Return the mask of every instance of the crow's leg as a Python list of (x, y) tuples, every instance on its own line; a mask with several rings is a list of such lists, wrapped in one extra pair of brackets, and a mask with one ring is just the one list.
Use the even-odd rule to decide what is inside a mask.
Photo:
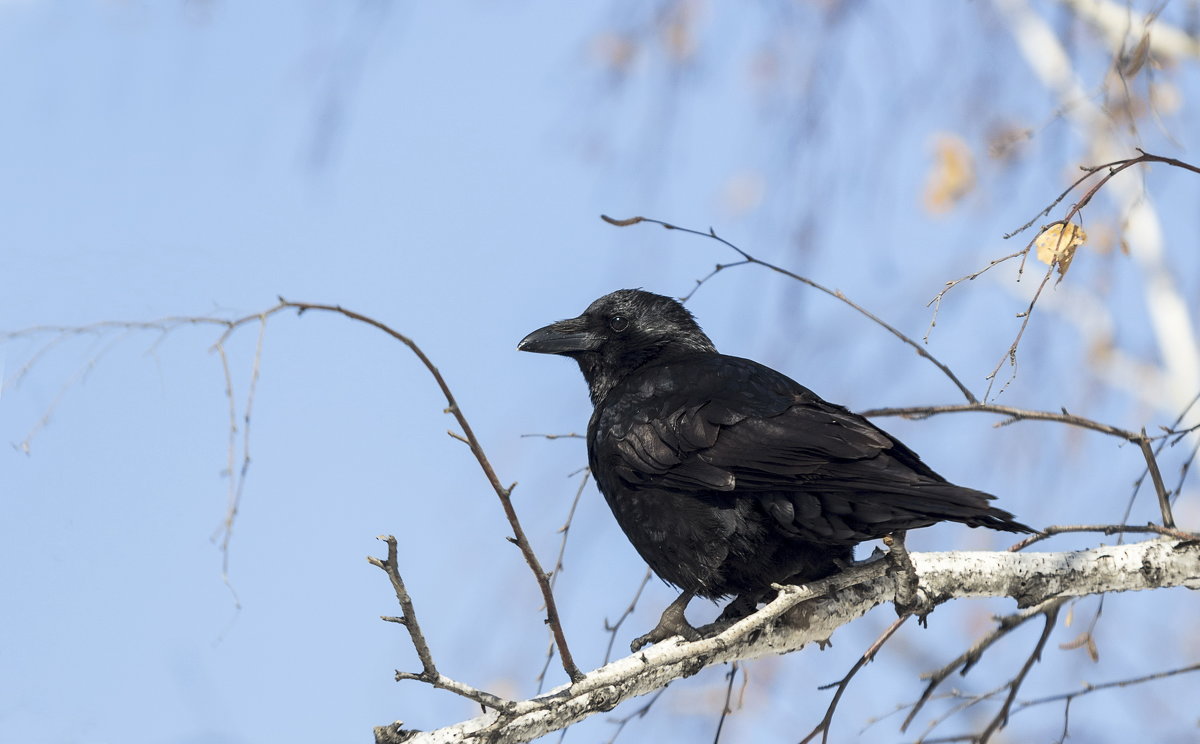
[(648, 633), (634, 640), (631, 644), (631, 650), (635, 652), (647, 645), (659, 642), (678, 635), (689, 641), (699, 640), (700, 635), (696, 629), (689, 624), (685, 616), (685, 609), (695, 594), (685, 591), (663, 611), (658, 625)]
[(897, 574), (897, 590), (894, 603), (898, 616), (916, 615), (921, 626), (927, 628), (927, 615), (932, 611), (934, 606), (927, 594), (919, 587), (919, 579), (905, 545), (905, 531), (900, 530), (884, 537), (883, 542), (889, 549), (887, 556)]
[(739, 595), (726, 606), (716, 622), (735, 622), (754, 613), (757, 609), (757, 605), (766, 599), (770, 592), (748, 592)]

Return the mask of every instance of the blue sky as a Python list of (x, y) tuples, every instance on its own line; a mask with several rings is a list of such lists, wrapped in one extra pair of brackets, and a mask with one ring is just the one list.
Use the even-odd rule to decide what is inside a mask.
[[(400, 4), (305, 1), (297, 3), (0, 2), (0, 17), (0, 330), (185, 316), (237, 317), (270, 308), (276, 297), (346, 305), (412, 336), (442, 370), (502, 477), (544, 562), (551, 564), (586, 455), (581, 441), (522, 437), (523, 433), (583, 431), (590, 410), (573, 364), (514, 351), (526, 331), (578, 312), (598, 295), (629, 285), (680, 296), (730, 252), (715, 243), (646, 226), (616, 229), (597, 216), (644, 214), (723, 234), (753, 253), (840, 289), (919, 339), (930, 321), (925, 304), (946, 282), (1016, 248), (999, 238), (1054, 198), (1083, 149), (987, 8), (918, 4), (903, 17), (881, 6), (832, 20), (813, 11), (704, 7), (700, 52), (687, 66), (668, 66), (645, 36), (642, 56), (622, 75), (597, 62), (602, 33), (641, 28), (638, 6), (536, 2)], [(390, 676), (417, 663), (402, 630), (377, 618), (398, 612), (384, 576), (363, 559), (384, 549), (374, 536), (395, 533), (416, 607), (444, 673), (508, 695), (531, 695), (547, 646), (535, 587), (507, 535), (500, 507), (464, 446), (444, 434), (453, 425), (432, 381), (409, 351), (374, 330), (330, 315), (275, 316), (266, 331), (249, 433), (251, 462), (223, 581), (218, 531), (226, 509), (229, 411), (214, 327), (27, 335), (0, 346), (6, 383), (0, 411), (0, 523), (4, 640), (0, 644), (0, 741), (237, 743), (365, 740), (372, 726), (398, 719), (428, 729), (475, 714), (472, 704)], [(928, 363), (842, 305), (752, 266), (721, 274), (689, 303), (721, 350), (762, 360), (850, 408), (956, 401), (954, 389)], [(1004, 506), (1034, 524), (1117, 520), (1140, 466), (1135, 451), (1097, 436), (966, 418), (882, 422), (951, 479), (999, 494)], [(608, 639), (602, 624), (626, 607), (645, 570), (590, 485), (575, 516), (557, 596), (580, 666), (597, 667)], [(744, 710), (731, 718), (729, 740), (795, 740), (818, 720), (828, 697), (812, 688), (840, 677), (889, 619), (878, 612), (837, 636), (835, 647), (753, 665)], [(1092, 380), (1078, 334), (1050, 312), (1028, 332), (1020, 373), (1001, 402), (1077, 412), (1133, 428), (1173, 417)], [(937, 633), (902, 635), (849, 696), (838, 728), (844, 737), (918, 692), (915, 675), (956, 654), (1010, 603), (939, 609)], [(1022, 295), (988, 277), (951, 294), (929, 346), (977, 390), (1015, 333)], [(1195, 635), (1180, 631), (1176, 655), (1143, 661), (1117, 639), (1155, 614), (1195, 610), (1176, 596), (1112, 599), (1104, 612), (1103, 667), (1063, 650), (1030, 681), (1031, 694), (1153, 671), (1197, 654)], [(989, 127), (1008, 120), (1033, 131), (1015, 167), (980, 159), (979, 189), (947, 217), (933, 218), (920, 205), (935, 134), (951, 130), (982, 151)], [(719, 669), (678, 684), (622, 740), (711, 737), (724, 685)], [(1146, 178), (1165, 215), (1177, 279), (1194, 298), (1199, 288), (1197, 178), (1159, 168)], [(1080, 286), (1104, 286), (1122, 347), (1154, 360), (1130, 263), (1115, 250), (1075, 263)], [(1146, 148), (1195, 161), (1195, 63), (1169, 71), (1185, 106), (1142, 134)], [(244, 412), (258, 331), (248, 326), (226, 344), (239, 416)], [(1005, 547), (1003, 537), (939, 526), (914, 537), (918, 549)], [(1119, 737), (1131, 724), (1103, 704), (1081, 701), (1080, 735)], [(673, 592), (655, 581), (617, 641), (618, 649), (650, 626)], [(1029, 711), (1020, 731), (1058, 734), (1060, 710)], [(1140, 707), (1168, 741), (1181, 740), (1180, 716)], [(749, 210), (723, 195), (745, 179), (765, 186)], [(1186, 678), (1134, 699), (1142, 706), (1196, 689)], [(607, 740), (612, 727), (601, 715), (567, 740)], [(813, 77), (756, 79), (768, 61)], [(1095, 49), (1081, 42), (1080, 69), (1096, 73)], [(1016, 639), (1008, 658), (1019, 658), (1033, 638)], [(1133, 521), (1155, 517), (1146, 501)]]

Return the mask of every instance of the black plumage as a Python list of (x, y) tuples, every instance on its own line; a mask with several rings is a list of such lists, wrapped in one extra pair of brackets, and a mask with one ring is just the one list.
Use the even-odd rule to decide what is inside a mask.
[(594, 408), (586, 436), (592, 474), (623, 531), (656, 574), (683, 591), (654, 631), (635, 642), (635, 646), (674, 635), (697, 636), (682, 614), (693, 594), (714, 599), (738, 594), (740, 611), (748, 611), (769, 593), (771, 583), (797, 583), (828, 576), (851, 559), (854, 544), (945, 520), (1015, 532), (1032, 531), (989, 503), (993, 496), (946, 482), (907, 447), (865, 419), (823, 399), (781, 373), (750, 360), (719, 354), (687, 309), (673, 299), (638, 290), (619, 290), (594, 301), (581, 316), (535, 330), (519, 343), (519, 350), (564, 355), (576, 359), (586, 380)]

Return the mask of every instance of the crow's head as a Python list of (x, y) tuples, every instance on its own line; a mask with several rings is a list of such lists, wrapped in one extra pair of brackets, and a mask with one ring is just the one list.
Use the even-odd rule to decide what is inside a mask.
[(596, 300), (578, 317), (557, 322), (530, 333), (518, 345), (518, 350), (569, 356), (577, 361), (585, 377), (593, 403), (599, 403), (611, 388), (624, 377), (645, 364), (683, 354), (715, 351), (713, 344), (700, 328), (689, 311), (674, 299), (639, 290), (627, 289), (613, 292)]

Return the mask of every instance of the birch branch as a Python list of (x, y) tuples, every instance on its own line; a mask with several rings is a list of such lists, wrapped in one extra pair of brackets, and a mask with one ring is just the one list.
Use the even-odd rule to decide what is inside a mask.
[[(896, 599), (897, 578), (887, 561), (879, 560), (859, 565), (831, 578), (800, 587), (784, 587), (775, 601), (716, 635), (692, 643), (670, 640), (592, 671), (575, 684), (565, 685), (528, 700), (516, 702), (504, 713), (493, 712), (430, 732), (405, 731), (400, 722), (375, 729), (376, 744), (441, 744), (451, 742), (487, 742), (498, 744), (529, 741), (609, 709), (628, 699), (655, 691), (674, 680), (694, 675), (709, 666), (787, 653), (830, 638), (834, 631), (878, 606)], [(919, 580), (919, 591), (933, 604), (968, 597), (1013, 597), (1020, 607), (1031, 607), (1050, 598), (1174, 587), (1200, 589), (1200, 541), (1168, 538), (1074, 552), (1021, 553), (1001, 552), (947, 552), (910, 554)]]

